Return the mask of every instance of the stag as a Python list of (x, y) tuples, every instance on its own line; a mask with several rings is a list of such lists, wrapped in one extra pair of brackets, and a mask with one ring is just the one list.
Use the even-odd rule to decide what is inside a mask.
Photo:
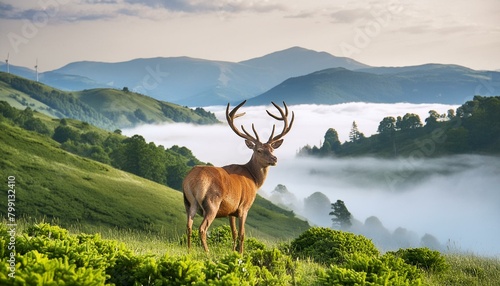
[[(255, 199), (257, 191), (263, 184), (267, 176), (269, 167), (277, 165), (277, 157), (273, 155), (273, 151), (282, 145), (284, 136), (289, 132), (293, 124), (294, 116), (292, 111), (290, 123), (288, 119), (288, 107), (284, 101), (284, 109), (272, 102), (279, 112), (278, 116), (266, 111), (273, 119), (285, 122), (281, 134), (274, 135), (276, 125), (274, 125), (270, 136), (266, 143), (261, 143), (254, 125), (252, 123), (253, 136), (241, 126), (242, 133), (234, 124), (234, 120), (246, 113), (235, 114), (242, 105), (247, 101), (243, 101), (229, 113), (230, 104), (228, 103), (226, 110), (226, 118), (231, 129), (240, 137), (244, 139), (247, 147), (254, 151), (249, 162), (243, 165), (233, 164), (222, 167), (206, 166), (195, 166), (188, 174), (183, 182), (183, 194), (187, 217), (187, 238), (188, 250), (191, 246), (191, 236), (194, 216), (199, 213), (204, 217), (199, 228), (199, 233), (204, 251), (209, 252), (206, 239), (207, 232), (214, 219), (221, 217), (229, 217), (233, 243), (233, 252), (238, 246), (238, 251), (242, 254), (244, 249), (245, 223), (249, 210)], [(236, 217), (239, 221), (239, 235), (236, 227)]]

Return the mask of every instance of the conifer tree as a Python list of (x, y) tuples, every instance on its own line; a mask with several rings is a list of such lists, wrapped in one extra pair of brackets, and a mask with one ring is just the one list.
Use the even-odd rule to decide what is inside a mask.
[(328, 214), (335, 217), (332, 218), (333, 226), (334, 228), (343, 229), (347, 229), (352, 225), (351, 220), (351, 213), (350, 213), (342, 200), (337, 200), (336, 202), (331, 204), (331, 207), (333, 211)]

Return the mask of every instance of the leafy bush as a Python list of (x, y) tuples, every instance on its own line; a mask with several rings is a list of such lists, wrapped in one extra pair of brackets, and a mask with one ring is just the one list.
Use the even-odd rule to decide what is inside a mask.
[(422, 273), (414, 266), (407, 264), (403, 259), (390, 255), (380, 256), (379, 252), (371, 241), (362, 236), (326, 228), (312, 228), (302, 234), (290, 244), (290, 249), (294, 256), (301, 258), (310, 258), (319, 263), (330, 265), (328, 268), (321, 268), (318, 272), (318, 283), (322, 285), (421, 285)]
[(259, 249), (251, 252), (251, 260), (253, 265), (259, 267), (260, 271), (260, 277), (262, 281), (262, 284), (269, 285), (290, 285), (292, 281), (292, 275), (295, 267), (294, 266), (291, 257), (285, 254), (279, 250), (275, 248), (269, 250)]
[[(28, 227), (25, 234), (16, 236), (15, 241), (15, 280), (7, 276), (10, 271), (8, 259), (11, 252), (4, 249), (0, 262), (1, 273), (0, 278), (0, 284), (5, 285), (10, 283), (34, 285), (43, 284), (52, 284), (57, 285), (65, 283), (76, 285), (103, 285), (107, 278), (106, 269), (114, 263), (116, 256), (122, 253), (129, 253), (121, 243), (103, 240), (97, 235), (88, 235), (70, 236), (68, 231), (57, 226), (42, 223)], [(7, 239), (6, 230), (2, 229), (1, 240)]]
[(426, 248), (411, 248), (409, 249), (400, 249), (395, 252), (391, 252), (387, 253), (401, 258), (407, 263), (418, 267), (427, 271), (442, 272), (448, 268), (445, 258), (442, 256), (440, 252)]
[[(465, 265), (460, 269), (460, 273), (445, 271), (447, 267), (444, 257), (437, 252), (425, 248), (401, 250), (380, 255), (368, 239), (353, 234), (324, 228), (314, 228), (307, 231), (290, 243), (283, 244), (278, 248), (267, 248), (256, 239), (247, 240), (248, 249), (245, 255), (230, 251), (214, 256), (170, 255), (156, 256), (135, 254), (122, 244), (114, 240), (106, 240), (97, 235), (80, 234), (72, 235), (65, 229), (52, 225), (42, 223), (26, 227), (24, 233), (18, 233), (15, 238), (15, 280), (8, 276), (11, 271), (10, 257), (12, 250), (8, 248), (12, 238), (5, 224), (0, 224), (0, 285), (216, 285), (396, 285), (422, 285), (424, 270), (432, 275), (437, 271), (443, 271), (436, 276), (439, 281), (455, 281), (484, 282), (495, 274), (484, 273), (498, 273), (498, 264), (492, 263), (481, 269), (482, 265)], [(229, 226), (222, 226), (214, 229), (218, 235), (212, 235), (213, 243), (227, 243), (232, 241)], [(293, 257), (311, 258), (322, 263), (318, 264), (307, 260), (294, 260)], [(320, 255), (322, 251), (329, 255)]]
[(368, 256), (361, 254), (353, 254), (348, 262), (342, 265), (337, 265), (333, 264), (325, 270), (320, 270), (318, 274), (318, 281), (320, 285), (422, 285), (422, 272), (414, 266), (407, 264), (400, 258), (395, 257), (391, 255), (379, 257), (375, 256)]
[(373, 243), (368, 239), (362, 236), (327, 228), (315, 227), (308, 230), (303, 233), (296, 239), (292, 241), (290, 246), (293, 255), (298, 258), (310, 258), (319, 263), (328, 264), (341, 264), (347, 262), (353, 254), (363, 254), (369, 256), (378, 256), (379, 252)]

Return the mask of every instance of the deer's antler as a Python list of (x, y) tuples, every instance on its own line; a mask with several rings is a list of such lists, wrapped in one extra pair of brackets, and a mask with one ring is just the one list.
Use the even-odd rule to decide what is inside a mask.
[(267, 110), (265, 111), (269, 114), (268, 115), (275, 119), (280, 121), (284, 121), (284, 126), (282, 131), (281, 134), (274, 136), (275, 127), (276, 127), (274, 123), (273, 127), (272, 132), (267, 143), (271, 144), (273, 142), (277, 141), (286, 135), (290, 130), (293, 124), (294, 120), (294, 113), (292, 110), (292, 117), (290, 123), (288, 123), (288, 108), (285, 102), (283, 102), (285, 108), (284, 112), (282, 108), (273, 102), (272, 103), (278, 110), (280, 114), (280, 116), (278, 116), (274, 115)]
[(259, 137), (255, 129), (255, 127), (253, 123), (252, 125), (252, 129), (255, 135), (255, 137), (254, 137), (247, 132), (243, 126), (244, 125), (241, 125), (241, 129), (242, 129), (244, 133), (240, 132), (234, 125), (234, 119), (235, 119), (244, 115), (245, 115), (245, 113), (241, 113), (237, 114), (236, 113), (240, 107), (244, 105), (247, 101), (245, 100), (234, 108), (230, 113), (229, 111), (230, 103), (228, 103), (226, 110), (226, 118), (231, 129), (239, 136), (254, 143), (259, 142)]

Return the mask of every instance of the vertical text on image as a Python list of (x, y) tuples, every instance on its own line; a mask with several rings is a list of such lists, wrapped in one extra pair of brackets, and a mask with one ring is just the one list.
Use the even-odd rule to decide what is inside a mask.
[(16, 252), (15, 248), (16, 244), (16, 226), (17, 228), (16, 219), (16, 215), (15, 211), (16, 205), (16, 180), (15, 176), (7, 176), (7, 223), (9, 238), (8, 249), (10, 253), (8, 261), (9, 263), (9, 271), (8, 276), (11, 278), (15, 278), (16, 264)]

